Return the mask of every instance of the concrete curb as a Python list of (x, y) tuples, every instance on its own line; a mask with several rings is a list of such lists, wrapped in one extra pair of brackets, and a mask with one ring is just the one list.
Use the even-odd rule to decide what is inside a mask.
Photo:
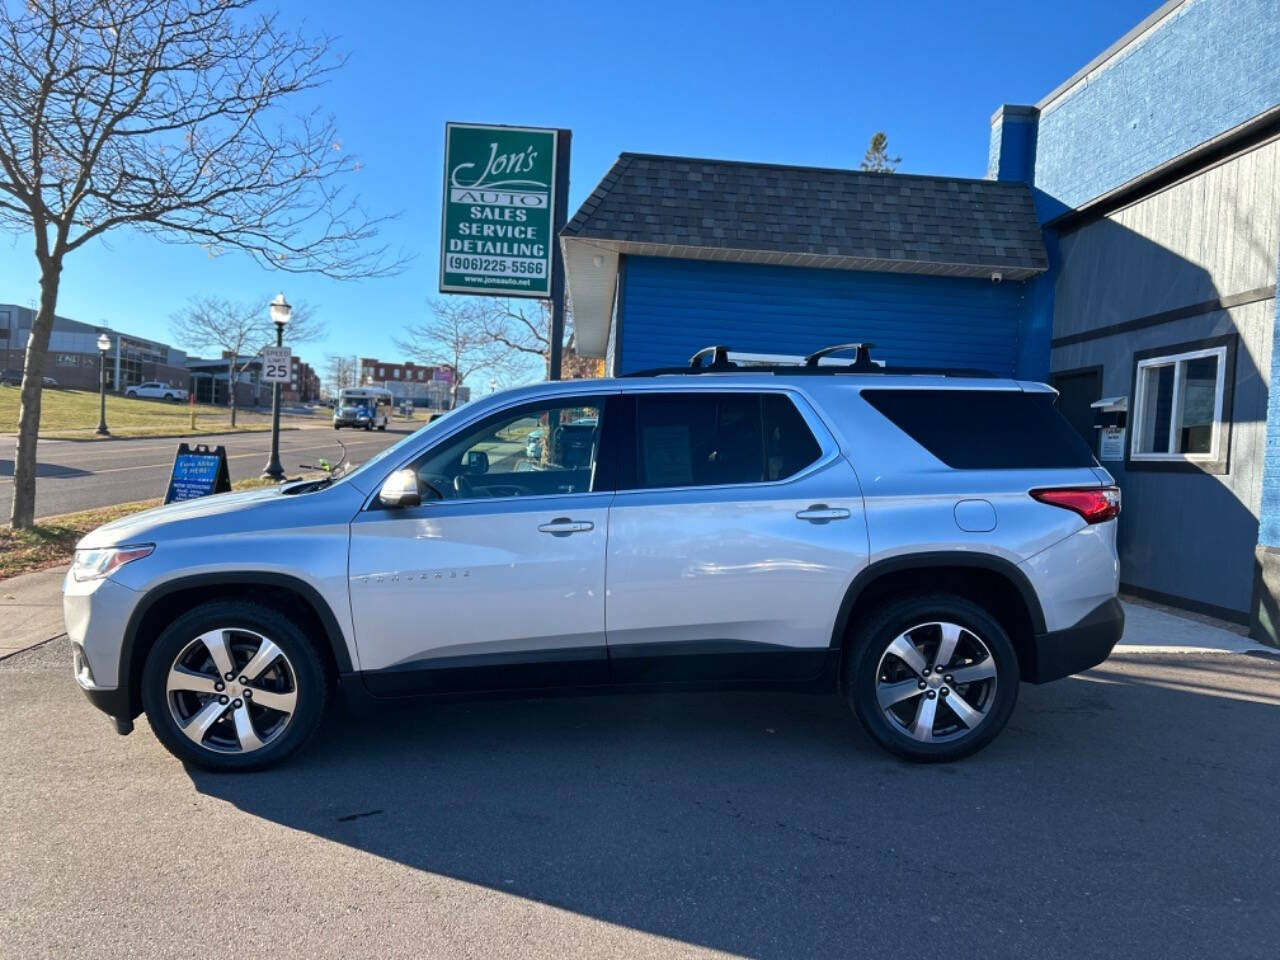
[[(270, 433), (271, 427), (267, 426), (205, 434), (186, 432), (181, 432), (132, 436), (122, 436), (112, 435), (105, 437), (90, 436), (40, 435), (37, 439), (73, 443), (94, 443), (125, 442), (143, 440), (184, 439), (198, 442), (204, 438), (226, 436), (238, 436), (244, 434), (253, 434)], [(281, 432), (293, 431), (307, 428), (295, 425), (287, 426), (281, 425)]]
[(67, 638), (67, 634), (64, 632), (40, 641), (33, 642), (26, 646), (15, 649), (0, 648), (0, 662), (4, 661), (18, 655), (29, 651), (51, 642)]

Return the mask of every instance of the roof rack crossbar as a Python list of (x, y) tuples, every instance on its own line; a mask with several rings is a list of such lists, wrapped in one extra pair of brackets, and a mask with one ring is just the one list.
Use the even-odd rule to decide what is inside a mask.
[(846, 343), (828, 346), (806, 356), (804, 360), (806, 366), (814, 367), (818, 366), (820, 360), (830, 355), (855, 350), (855, 356), (852, 366), (857, 367), (873, 366), (870, 351), (876, 344), (868, 342), (857, 342), (855, 343)]
[[(703, 348), (692, 355), (689, 361), (689, 369), (694, 370), (713, 368), (732, 368), (738, 366), (729, 360), (728, 355), (730, 348), (725, 345), (714, 345)], [(711, 364), (703, 364), (703, 357), (711, 356)]]

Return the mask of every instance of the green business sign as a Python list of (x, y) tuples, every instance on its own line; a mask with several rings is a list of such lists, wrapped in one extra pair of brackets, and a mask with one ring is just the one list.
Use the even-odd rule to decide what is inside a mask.
[(440, 282), (440, 292), (485, 295), (549, 298), (551, 289), (551, 261), (555, 240), (553, 224), (555, 206), (556, 130), (449, 123), (446, 127)]

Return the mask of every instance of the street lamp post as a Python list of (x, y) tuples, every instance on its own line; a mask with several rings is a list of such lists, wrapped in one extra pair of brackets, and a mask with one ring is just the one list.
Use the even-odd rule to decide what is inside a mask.
[(107, 334), (101, 333), (97, 339), (97, 344), (100, 354), (100, 420), (95, 432), (99, 436), (110, 436), (105, 419), (105, 386), (106, 382), (105, 369), (105, 362), (106, 356), (111, 347), (111, 339)]
[[(263, 476), (278, 482), (286, 479), (279, 457), (280, 387), (280, 382), (272, 382), (272, 440), (270, 457), (264, 469)], [(276, 346), (282, 346), (284, 328), (288, 324), (291, 314), (291, 307), (285, 299), (283, 293), (279, 293), (271, 302), (269, 307), (271, 320), (276, 329)]]

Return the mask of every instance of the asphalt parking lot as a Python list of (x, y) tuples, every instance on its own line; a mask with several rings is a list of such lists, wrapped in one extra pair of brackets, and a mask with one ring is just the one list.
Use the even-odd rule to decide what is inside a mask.
[(805, 957), (1273, 957), (1280, 892), (1280, 660), (1264, 655), (1119, 655), (1085, 676), (1038, 688), (1025, 686), (1009, 728), (989, 749), (962, 764), (918, 768), (875, 749), (836, 700), (752, 693), (508, 701), (394, 709), (358, 720), (335, 714), (315, 742), (287, 766), (258, 775), (220, 776), (185, 770), (161, 749), (146, 725), (120, 739), (74, 688), (65, 639), (0, 660), (0, 955), (7, 957), (656, 957), (731, 955), (777, 960)]

